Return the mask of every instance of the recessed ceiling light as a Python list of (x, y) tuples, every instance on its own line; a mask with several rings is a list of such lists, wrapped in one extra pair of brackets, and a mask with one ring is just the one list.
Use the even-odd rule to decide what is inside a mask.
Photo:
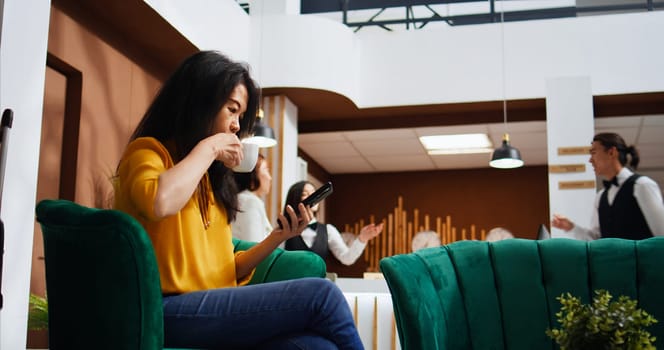
[(473, 134), (438, 135), (424, 136), (420, 136), (420, 141), (430, 155), (459, 154), (482, 153), (489, 153), (493, 151), (493, 147), (492, 143), (486, 134), (480, 133)]

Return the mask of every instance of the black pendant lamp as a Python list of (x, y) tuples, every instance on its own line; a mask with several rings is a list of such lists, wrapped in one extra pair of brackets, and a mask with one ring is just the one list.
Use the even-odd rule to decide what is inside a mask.
[(520, 154), (519, 150), (510, 145), (509, 136), (507, 132), (507, 104), (505, 94), (505, 61), (504, 26), (504, 11), (502, 8), (502, 1), (501, 3), (501, 22), (502, 56), (503, 104), (503, 112), (505, 133), (504, 133), (501, 146), (495, 149), (492, 155), (489, 165), (494, 168), (507, 169), (522, 167), (524, 164)]
[(275, 146), (277, 142), (275, 136), (275, 134), (272, 128), (263, 122), (263, 110), (259, 109), (256, 122), (254, 125), (254, 134), (250, 138), (252, 142), (258, 144), (260, 148), (267, 148)]
[(495, 149), (490, 162), (490, 166), (495, 168), (506, 169), (517, 168), (525, 165), (521, 157), (519, 150), (511, 146), (509, 142), (509, 134), (505, 133), (503, 137), (502, 143), (500, 147)]

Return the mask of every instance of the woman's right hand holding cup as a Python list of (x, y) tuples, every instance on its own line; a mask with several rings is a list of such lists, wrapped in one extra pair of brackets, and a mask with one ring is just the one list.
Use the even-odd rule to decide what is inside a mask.
[(215, 155), (215, 159), (223, 163), (228, 168), (232, 168), (240, 164), (243, 157), (242, 145), (240, 139), (235, 134), (227, 133), (217, 133), (207, 138), (206, 141), (210, 143)]

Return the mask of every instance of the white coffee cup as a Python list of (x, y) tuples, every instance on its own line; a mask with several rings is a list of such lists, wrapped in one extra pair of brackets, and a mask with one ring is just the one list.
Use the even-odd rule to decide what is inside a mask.
[(259, 146), (251, 141), (244, 139), (242, 142), (243, 154), (243, 158), (239, 165), (238, 165), (232, 169), (235, 172), (239, 172), (246, 173), (251, 172), (254, 168), (256, 164), (258, 156)]

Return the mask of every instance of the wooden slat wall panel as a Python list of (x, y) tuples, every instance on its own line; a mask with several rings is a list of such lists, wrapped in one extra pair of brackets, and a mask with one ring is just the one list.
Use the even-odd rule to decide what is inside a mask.
[[(379, 261), (384, 257), (412, 252), (412, 239), (418, 232), (427, 231), (435, 231), (439, 236), (442, 244), (446, 244), (461, 240), (484, 240), (488, 229), (484, 228), (477, 230), (477, 225), (471, 224), (469, 228), (459, 228), (452, 226), (452, 219), (450, 215), (446, 216), (443, 224), (443, 217), (434, 217), (435, 227), (431, 223), (431, 216), (424, 213), (424, 223), (420, 225), (419, 218), (421, 214), (418, 208), (414, 208), (410, 216), (404, 205), (403, 196), (398, 196), (396, 207), (383, 223), (385, 226), (382, 234), (370, 241), (365, 250), (363, 258), (368, 265), (368, 272), (378, 272)], [(343, 231), (359, 235), (361, 229), (365, 224), (364, 219), (360, 219), (354, 224), (345, 226)], [(368, 223), (376, 223), (375, 216), (371, 215)], [(456, 236), (459, 229), (460, 235)], [(414, 227), (419, 227), (416, 231)]]

